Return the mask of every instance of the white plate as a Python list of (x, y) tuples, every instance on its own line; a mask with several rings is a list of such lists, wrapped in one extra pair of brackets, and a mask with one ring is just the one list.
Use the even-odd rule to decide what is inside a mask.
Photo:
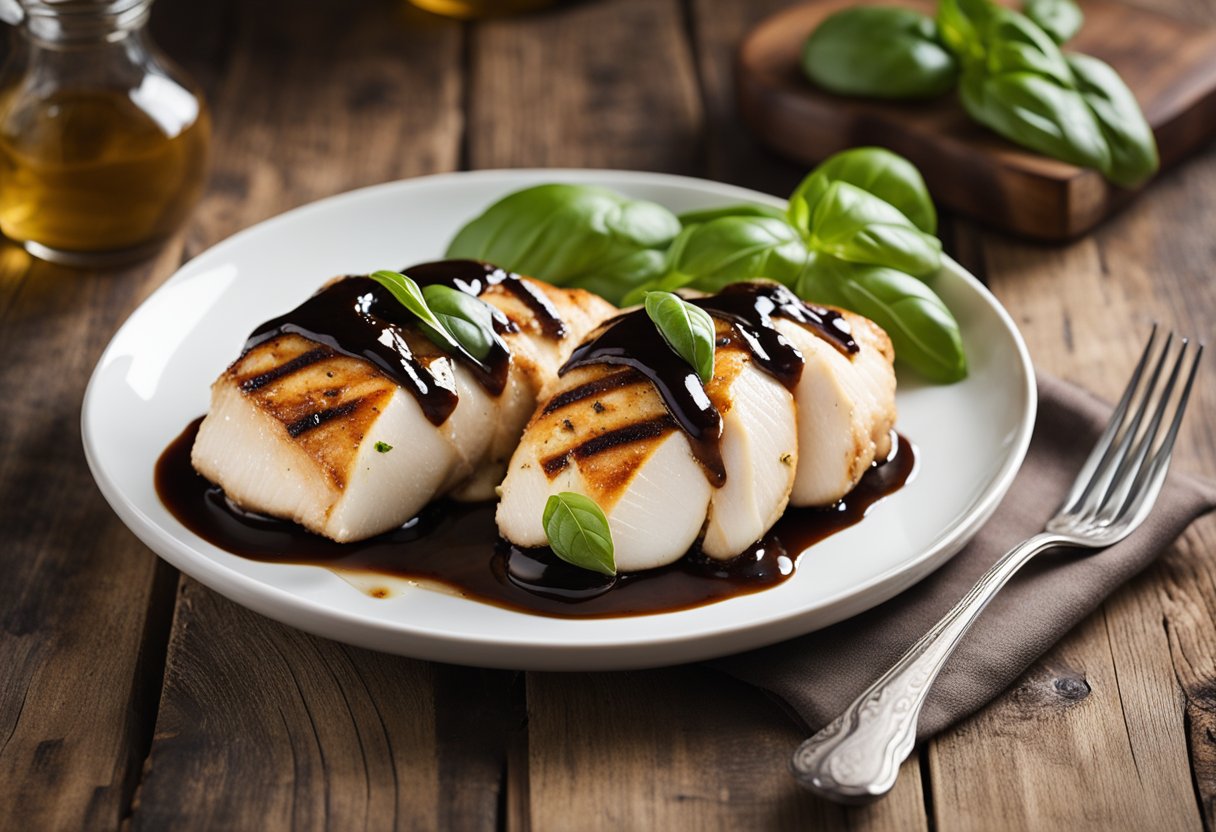
[(681, 211), (747, 200), (782, 206), (781, 200), (739, 188), (691, 178), (619, 171), (515, 170), (440, 175), (366, 188), (308, 205), (239, 233), (190, 261), (145, 302), (120, 329), (98, 363), (83, 401), (82, 428), (86, 456), (101, 490), (121, 519), (153, 550), (191, 577), (259, 613), (319, 635), (374, 649), (445, 662), (528, 669), (610, 669), (679, 663), (736, 652), (808, 632), (870, 608), (915, 583), (958, 551), (994, 510), (1016, 473), (1030, 440), (1037, 400), (1033, 372), (1024, 343), (1008, 315), (982, 285), (949, 259), (935, 286), (961, 323), (971, 370), (968, 380), (952, 386), (927, 386), (906, 375), (899, 380), (899, 427), (921, 450), (919, 473), (911, 483), (875, 508), (865, 521), (809, 549), (792, 580), (765, 591), (685, 611), (630, 618), (567, 620), (528, 615), (413, 586), (378, 600), (322, 567), (258, 563), (223, 551), (186, 530), (159, 502), (153, 486), (153, 465), (166, 444), (207, 407), (209, 384), (237, 354), (246, 336), (257, 324), (297, 304), (329, 277), (438, 258), (456, 228), (507, 192), (550, 180), (598, 184)]

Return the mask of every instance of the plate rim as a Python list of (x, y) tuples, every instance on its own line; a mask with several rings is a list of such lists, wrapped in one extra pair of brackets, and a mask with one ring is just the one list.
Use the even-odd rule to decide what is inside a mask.
[[(1007, 492), (1022, 465), (1032, 437), (1038, 401), (1035, 372), (1024, 339), (1008, 311), (978, 279), (946, 254), (942, 263), (994, 312), (1013, 341), (1022, 373), (1024, 404), (1015, 437), (1001, 466), (981, 495), (965, 508), (962, 519), (946, 529), (918, 555), (804, 608), (783, 611), (742, 625), (726, 619), (693, 634), (626, 636), (580, 644), (546, 643), (535, 638), (486, 633), (473, 640), (464, 633), (342, 610), (249, 576), (194, 549), (152, 519), (123, 491), (93, 453), (96, 426), (90, 418), (100, 376), (125, 332), (145, 305), (251, 236), (315, 211), (330, 209), (380, 193), (425, 184), (441, 186), (448, 181), (480, 180), (486, 184), (520, 184), (544, 178), (570, 181), (608, 179), (620, 184), (664, 184), (697, 190), (713, 189), (714, 195), (782, 207), (785, 199), (731, 184), (677, 174), (598, 168), (520, 168), (446, 172), (365, 186), (308, 202), (241, 229), (185, 262), (130, 313), (102, 351), (87, 384), (81, 406), (81, 439), (89, 469), (104, 498), (123, 522), (153, 552), (183, 572), (231, 600), (272, 619), (327, 638), (424, 659), (519, 669), (627, 669), (673, 664), (661, 648), (680, 645), (682, 663), (760, 646), (817, 630), (878, 605), (915, 584), (953, 557), (991, 516)], [(511, 648), (512, 656), (500, 661), (472, 655), (488, 648)], [(714, 639), (727, 635), (745, 644), (726, 651), (712, 649)], [(650, 648), (646, 656), (621, 656), (642, 648)], [(826, 615), (827, 619), (808, 626), (803, 620)], [(645, 616), (657, 620), (677, 612)], [(570, 660), (576, 649), (579, 660)]]

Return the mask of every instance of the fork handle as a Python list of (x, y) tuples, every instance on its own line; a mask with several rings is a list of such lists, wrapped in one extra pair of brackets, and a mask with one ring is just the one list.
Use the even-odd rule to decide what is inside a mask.
[(1045, 549), (1069, 544), (1069, 538), (1043, 532), (1023, 542), (1001, 557), (979, 580), (969, 593), (835, 720), (805, 742), (797, 750), (792, 761), (793, 774), (802, 786), (835, 802), (856, 804), (868, 802), (887, 793), (894, 786), (901, 764), (914, 747), (917, 720), (931, 686), (962, 637), (999, 590), (1027, 562)]

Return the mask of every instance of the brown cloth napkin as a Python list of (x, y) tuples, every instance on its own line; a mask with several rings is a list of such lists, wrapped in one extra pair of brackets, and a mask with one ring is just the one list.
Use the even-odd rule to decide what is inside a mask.
[[(1037, 423), (1027, 457), (1007, 497), (973, 541), (944, 566), (906, 592), (872, 610), (810, 635), (713, 662), (712, 666), (775, 694), (815, 731), (834, 718), (961, 598), (994, 561), (1015, 545), (1039, 531), (1058, 508), (1112, 410), (1083, 390), (1056, 379), (1040, 377)], [(932, 689), (918, 724), (918, 740), (931, 736), (978, 710), (1017, 679), (1029, 665), (1100, 604), (1113, 590), (1146, 567), (1198, 517), (1216, 508), (1216, 487), (1174, 471), (1168, 479), (1154, 509), (1142, 527), (1120, 544), (1095, 554), (1065, 549), (1044, 553), (1025, 567), (994, 599), (962, 641)]]

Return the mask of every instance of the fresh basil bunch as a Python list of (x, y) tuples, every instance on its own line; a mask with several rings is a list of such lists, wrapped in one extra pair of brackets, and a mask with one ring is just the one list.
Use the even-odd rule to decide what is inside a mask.
[[(1062, 53), (1054, 40), (1028, 17), (990, 3), (958, 31), (974, 39), (962, 46), (966, 54), (960, 87), (962, 104), (972, 117), (1011, 140), (1049, 156), (1100, 171), (1115, 184), (1134, 188), (1157, 170), (1159, 162), (1154, 137), (1132, 93), (1109, 65), (1089, 56)], [(942, 0), (939, 21), (968, 16), (959, 0)], [(950, 28), (942, 21), (943, 33)]]
[(483, 214), (463, 227), (448, 246), (446, 257), (482, 260), (559, 285), (585, 288), (618, 304), (629, 290), (664, 273), (667, 248), (682, 228), (680, 222), (669, 210), (652, 202), (630, 199), (608, 189), (574, 184), (546, 184), (514, 192), (489, 207)]
[(899, 99), (935, 97), (949, 91), (956, 83), (958, 67), (953, 55), (939, 41), (934, 20), (904, 7), (860, 6), (836, 12), (824, 20), (806, 41), (802, 54), (802, 67), (807, 76), (824, 89), (837, 94)]
[(939, 0), (935, 21), (913, 11), (871, 7), (853, 8), (828, 17), (808, 38), (803, 53), (803, 69), (811, 80), (830, 90), (871, 97), (906, 97), (920, 83), (925, 96), (945, 91), (923, 81), (933, 51), (919, 39), (932, 39), (932, 45), (955, 56), (949, 73), (935, 77), (958, 84), (962, 104), (972, 118), (1014, 142), (1044, 155), (1097, 170), (1117, 186), (1136, 187), (1157, 170), (1159, 163), (1155, 139), (1135, 99), (1116, 72), (1100, 60), (1085, 55), (1061, 53), (1058, 45), (1070, 39), (1082, 25), (1083, 15), (1073, 0), (1026, 0), (1023, 14), (986, 0)]
[(966, 377), (967, 367), (959, 326), (943, 302), (926, 282), (941, 268), (941, 242), (932, 234), (936, 229), (936, 213), (921, 175), (907, 160), (882, 148), (858, 148), (834, 155), (809, 174), (794, 191), (787, 210), (790, 223), (803, 232), (813, 256), (794, 288), (804, 298), (849, 309), (876, 321), (890, 335), (898, 360), (932, 381), (948, 384)]
[(958, 324), (927, 283), (941, 267), (941, 243), (934, 235), (937, 216), (922, 177), (907, 160), (881, 148), (856, 148), (832, 156), (811, 172), (793, 192), (784, 219), (738, 205), (681, 217), (689, 221), (669, 250), (667, 273), (629, 293), (625, 303), (642, 302), (648, 290), (669, 291), (684, 287), (713, 292), (732, 282), (760, 277), (779, 281), (811, 300), (841, 306), (872, 318), (890, 333), (899, 361), (933, 381), (948, 383), (966, 377), (966, 362)]
[[(941, 265), (941, 243), (935, 236), (937, 216), (922, 177), (908, 161), (882, 148), (856, 148), (829, 157), (800, 183), (784, 212), (766, 206), (742, 204), (686, 213), (677, 218), (661, 207), (588, 186), (544, 185), (508, 195), (460, 230), (448, 248), (448, 256), (480, 258), (557, 284), (583, 286), (620, 305), (646, 302), (648, 292), (669, 292), (685, 287), (713, 293), (734, 282), (766, 277), (785, 284), (810, 300), (842, 306), (876, 320), (891, 336), (899, 362), (932, 380), (945, 383), (966, 377), (966, 363), (958, 324), (930, 286)], [(651, 295), (649, 312), (672, 327), (680, 320), (678, 304)], [(688, 339), (680, 335), (672, 346), (702, 372), (705, 358), (686, 349)]]

